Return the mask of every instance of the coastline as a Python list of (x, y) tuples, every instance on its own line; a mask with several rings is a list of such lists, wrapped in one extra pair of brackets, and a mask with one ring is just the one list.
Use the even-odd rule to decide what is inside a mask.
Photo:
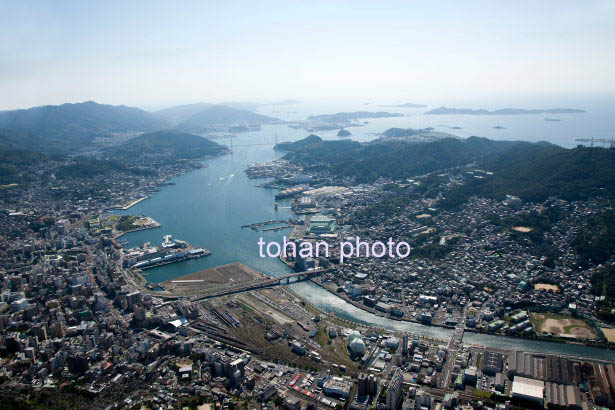
[(134, 200), (123, 206), (117, 206), (112, 209), (116, 210), (127, 210), (134, 206), (140, 202), (144, 200), (149, 198), (149, 196), (143, 196), (145, 197), (138, 198)]
[(123, 231), (114, 237), (114, 239), (118, 239), (124, 235), (134, 232), (158, 228), (163, 226), (163, 225), (159, 223), (152, 218), (152, 220), (156, 223), (149, 226), (148, 226), (137, 228), (132, 229), (127, 231)]

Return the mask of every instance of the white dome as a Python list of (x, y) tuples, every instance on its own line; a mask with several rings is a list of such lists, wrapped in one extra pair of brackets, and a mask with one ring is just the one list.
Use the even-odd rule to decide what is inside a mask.
[(365, 353), (366, 348), (365, 344), (360, 337), (357, 339), (353, 340), (350, 345), (350, 350), (353, 355), (359, 357), (363, 356)]
[(348, 342), (347, 340), (348, 346), (350, 346), (353, 341), (357, 339), (361, 339), (361, 335), (359, 331), (354, 330), (350, 332), (348, 336)]

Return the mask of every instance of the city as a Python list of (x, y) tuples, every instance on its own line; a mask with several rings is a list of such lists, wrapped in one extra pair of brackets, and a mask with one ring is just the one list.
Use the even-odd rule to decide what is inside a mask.
[[(531, 3), (488, 8), (481, 0), (449, 9), (396, 2), (379, 7), (359, 0), (354, 8), (317, 2), (312, 5), (181, 4), (6, 4), (10, 45), (0, 45), (9, 59), (0, 83), (0, 207), (0, 381), (3, 409), (274, 410), (615, 409), (615, 160), (614, 83), (607, 67), (614, 8), (604, 1), (593, 0), (583, 7), (568, 1), (549, 10)], [(536, 57), (538, 40), (552, 52)], [(466, 41), (449, 44), (453, 31)]]

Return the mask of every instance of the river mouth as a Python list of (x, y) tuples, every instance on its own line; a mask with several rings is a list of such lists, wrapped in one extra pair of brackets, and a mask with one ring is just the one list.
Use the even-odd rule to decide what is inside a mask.
[[(290, 273), (290, 268), (277, 258), (259, 257), (258, 242), (261, 236), (265, 242), (281, 242), (285, 231), (254, 231), (240, 226), (271, 220), (288, 219), (291, 215), (287, 200), (274, 200), (277, 190), (254, 187), (265, 180), (249, 180), (244, 172), (249, 163), (266, 162), (281, 158), (284, 154), (273, 150), (274, 134), (289, 135), (285, 140), (294, 140), (306, 137), (302, 130), (292, 130), (282, 125), (264, 127), (262, 131), (246, 133), (234, 139), (233, 153), (205, 161), (208, 167), (194, 171), (173, 179), (174, 185), (165, 186), (149, 198), (124, 211), (116, 211), (122, 214), (150, 216), (161, 224), (160, 228), (131, 233), (123, 236), (127, 247), (139, 246), (142, 242), (161, 243), (163, 235), (170, 234), (175, 238), (185, 240), (196, 247), (203, 247), (212, 251), (210, 256), (148, 269), (146, 279), (151, 282), (159, 283), (205, 269), (235, 262), (240, 262), (267, 275), (280, 276)], [(364, 325), (440, 339), (450, 339), (454, 331), (450, 329), (410, 322), (403, 322), (381, 317), (360, 309), (309, 281), (289, 285), (290, 290), (316, 307), (326, 312), (332, 312), (338, 317)], [(612, 361), (613, 352), (605, 349), (479, 334), (467, 332), (464, 338), (464, 342), (497, 348), (559, 353)], [(275, 201), (279, 204), (276, 210)]]

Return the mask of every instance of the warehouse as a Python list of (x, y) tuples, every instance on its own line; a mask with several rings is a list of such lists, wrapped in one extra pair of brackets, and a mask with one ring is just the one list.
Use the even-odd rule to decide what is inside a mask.
[(543, 381), (526, 378), (518, 376), (515, 376), (513, 381), (512, 392), (512, 397), (527, 400), (533, 401), (542, 405), (544, 400), (544, 383)]

